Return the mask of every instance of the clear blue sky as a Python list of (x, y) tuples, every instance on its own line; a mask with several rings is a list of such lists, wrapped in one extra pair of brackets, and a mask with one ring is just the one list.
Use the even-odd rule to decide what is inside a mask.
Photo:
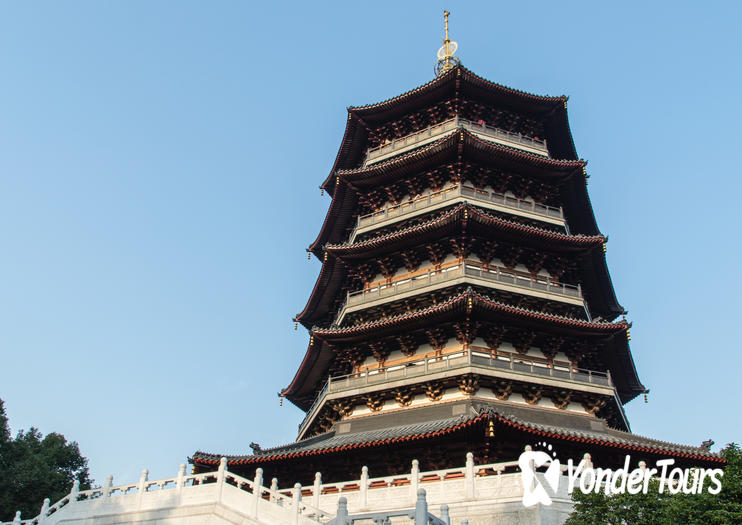
[(173, 475), (193, 450), (246, 454), (252, 440), (267, 446), (293, 441), (301, 412), (289, 404), (279, 407), (276, 393), (289, 382), (307, 347), (306, 330), (293, 331), (292, 316), (304, 307), (320, 267), (304, 250), (317, 234), (330, 200), (317, 189), (333, 163), (346, 121), (346, 107), (387, 99), (433, 79), (434, 56), (441, 40), (443, 7), (451, 9), (451, 32), (464, 65), (490, 80), (538, 94), (569, 95), (569, 116), (579, 155), (589, 161), (591, 198), (601, 231), (610, 236), (607, 255), (617, 294), (633, 322), (632, 348), (641, 379), (652, 391), (647, 405), (639, 398), (626, 407), (634, 432), (681, 443), (742, 441), (739, 395), (742, 361), (737, 333), (742, 282), (740, 271), (740, 103), (740, 2), (481, 2), (278, 3), (158, 1), (0, 2), (0, 390), (14, 431), (31, 426), (78, 441), (98, 483), (111, 473), (121, 482), (135, 480), (143, 467), (155, 478)]

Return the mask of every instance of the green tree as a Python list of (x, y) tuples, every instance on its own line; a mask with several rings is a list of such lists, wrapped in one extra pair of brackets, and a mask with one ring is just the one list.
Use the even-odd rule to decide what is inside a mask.
[(607, 497), (603, 492), (584, 494), (577, 489), (572, 495), (575, 502), (575, 508), (565, 525), (676, 525), (680, 524), (725, 525), (742, 525), (742, 451), (738, 445), (732, 443), (722, 450), (721, 454), (727, 462), (722, 480), (722, 491), (715, 496), (705, 491), (701, 494), (670, 494), (666, 491), (660, 495), (658, 488), (658, 482), (653, 480), (646, 494), (619, 494)]
[(0, 446), (10, 441), (10, 431), (8, 422), (4, 406), (4, 403), (2, 399), (0, 399)]
[(34, 427), (25, 432), (20, 430), (14, 440), (11, 436), (3, 403), (0, 399), (0, 521), (12, 520), (16, 511), (20, 510), (24, 518), (32, 518), (38, 514), (44, 498), (48, 498), (54, 503), (69, 493), (75, 480), (79, 481), (81, 489), (90, 488), (91, 483), (87, 466), (87, 460), (81, 454), (77, 442), (68, 443), (63, 435), (51, 433), (44, 436)]

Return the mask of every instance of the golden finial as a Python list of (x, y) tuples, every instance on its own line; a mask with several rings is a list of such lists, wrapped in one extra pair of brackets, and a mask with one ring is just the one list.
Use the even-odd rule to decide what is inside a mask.
[(437, 54), (438, 58), (435, 68), (436, 76), (440, 76), (454, 67), (460, 64), (460, 59), (454, 55), (458, 47), (457, 42), (450, 40), (448, 28), (448, 19), (450, 12), (446, 10), (444, 12), (445, 36), (443, 42), (443, 46), (439, 49)]

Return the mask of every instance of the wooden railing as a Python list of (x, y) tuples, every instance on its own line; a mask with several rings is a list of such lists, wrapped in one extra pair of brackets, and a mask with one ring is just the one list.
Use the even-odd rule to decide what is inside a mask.
[(461, 184), (457, 184), (452, 187), (426, 193), (411, 199), (359, 217), (357, 221), (356, 230), (369, 227), (391, 219), (404, 217), (414, 212), (427, 209), (458, 198), (465, 198), (477, 202), (481, 202), (504, 208), (505, 212), (520, 214), (524, 213), (552, 219), (562, 223), (564, 219), (562, 208), (549, 206), (537, 203), (531, 200), (520, 199), (515, 197), (479, 189)]
[(431, 268), (414, 276), (404, 275), (362, 290), (347, 293), (346, 306), (352, 306), (369, 302), (384, 297), (392, 296), (407, 291), (426, 287), (432, 284), (442, 282), (463, 276), (471, 276), (490, 281), (513, 285), (523, 288), (540, 291), (559, 296), (582, 298), (581, 285), (564, 284), (544, 276), (534, 275), (497, 266), (487, 266), (475, 261), (466, 260), (461, 262), (454, 262)]
[(377, 385), (381, 388), (388, 382), (403, 379), (413, 379), (444, 371), (456, 373), (474, 366), (487, 369), (504, 371), (528, 377), (543, 377), (613, 388), (610, 372), (604, 372), (573, 367), (570, 363), (554, 362), (476, 347), (465, 348), (460, 347), (447, 354), (431, 353), (414, 357), (383, 367), (358, 371), (351, 374), (329, 377), (316, 397), (298, 428), (300, 436), (320, 408), (329, 394)]
[(351, 308), (384, 299), (392, 300), (400, 294), (427, 288), (434, 285), (450, 282), (467, 277), (518, 288), (528, 295), (546, 294), (550, 298), (578, 305), (585, 305), (580, 284), (575, 285), (562, 283), (545, 276), (531, 274), (502, 267), (485, 265), (476, 261), (466, 260), (451, 262), (396, 277), (388, 281), (381, 281), (361, 290), (347, 293), (345, 302), (336, 316), (335, 324), (339, 324)]
[(548, 156), (546, 140), (507, 131), (481, 123), (477, 123), (458, 117), (454, 118), (413, 133), (377, 147), (369, 149), (366, 154), (364, 165), (368, 165), (385, 159), (397, 154), (402, 153), (439, 139), (454, 132), (458, 129), (465, 129), (486, 140), (527, 151), (539, 155)]

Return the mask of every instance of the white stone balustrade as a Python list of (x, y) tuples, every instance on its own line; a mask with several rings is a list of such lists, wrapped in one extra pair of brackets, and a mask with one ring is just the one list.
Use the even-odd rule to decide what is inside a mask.
[(525, 508), (521, 502), (523, 491), (516, 461), (478, 465), (474, 464), (473, 455), (468, 453), (464, 467), (420, 472), (417, 460), (413, 460), (409, 474), (372, 478), (367, 467), (362, 467), (359, 480), (323, 484), (320, 472), (316, 474), (313, 484), (303, 488), (298, 482), (290, 489), (278, 490), (278, 480), (273, 479), (270, 488), (263, 487), (263, 471), (257, 468), (253, 481), (229, 472), (224, 457), (216, 472), (187, 475), (183, 464), (176, 477), (150, 481), (145, 470), (137, 483), (113, 486), (111, 477), (107, 478), (104, 487), (81, 491), (76, 483), (69, 495), (52, 505), (46, 500), (43, 504), (40, 515), (32, 519), (22, 520), (19, 512), (14, 520), (0, 525), (55, 525), (63, 522), (70, 525), (96, 524), (100, 519), (108, 523), (161, 523), (171, 525), (198, 523), (228, 523), (286, 525), (307, 525), (330, 522), (337, 512), (339, 498), (346, 498), (348, 513), (395, 512), (415, 507), (421, 489), (425, 489), (428, 504), (454, 523), (461, 523), (465, 517), (471, 525), (490, 523), (492, 516), (498, 514), (499, 523), (563, 523), (573, 506), (566, 490), (566, 482), (562, 483), (551, 507)]
[[(328, 521), (330, 515), (295, 498), (287, 497), (279, 493), (274, 486), (272, 490), (262, 486), (262, 471), (258, 468), (253, 482), (227, 471), (226, 460), (222, 458), (218, 471), (186, 476), (183, 464), (175, 478), (150, 481), (146, 469), (137, 483), (112, 486), (112, 476), (107, 477), (104, 487), (81, 491), (76, 482), (70, 493), (51, 507), (46, 499), (39, 515), (32, 519), (22, 520), (19, 512), (14, 520), (0, 525), (54, 525), (58, 523), (95, 523), (94, 519), (119, 514), (127, 514), (127, 519), (116, 523), (135, 523), (139, 521), (177, 523), (194, 523), (208, 520), (212, 523), (234, 523), (236, 517), (243, 524), (259, 524), (314, 525)], [(217, 515), (215, 522), (212, 513)]]

